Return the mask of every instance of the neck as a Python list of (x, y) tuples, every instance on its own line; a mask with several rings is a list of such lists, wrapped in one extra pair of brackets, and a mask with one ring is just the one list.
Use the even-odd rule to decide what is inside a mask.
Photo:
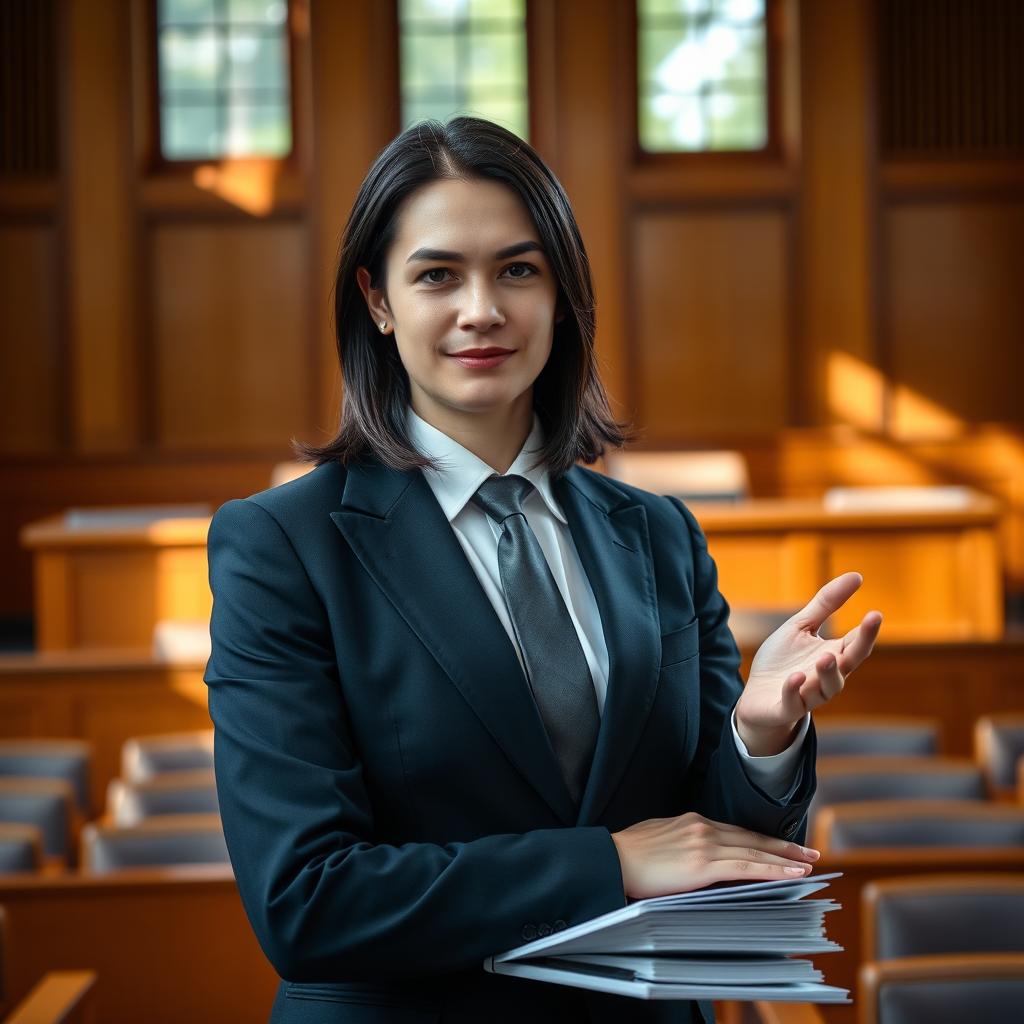
[(532, 394), (528, 391), (507, 407), (471, 413), (441, 405), (414, 393), (411, 402), (413, 411), (429, 424), (449, 436), (500, 474), (504, 474), (516, 459), (530, 433), (533, 421)]

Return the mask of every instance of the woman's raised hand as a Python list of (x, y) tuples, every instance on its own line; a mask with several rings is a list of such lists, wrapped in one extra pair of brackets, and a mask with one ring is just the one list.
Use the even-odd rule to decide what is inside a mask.
[(882, 614), (877, 611), (869, 611), (858, 625), (841, 638), (823, 639), (817, 634), (824, 621), (847, 601), (863, 582), (859, 573), (849, 571), (825, 584), (808, 604), (766, 639), (755, 655), (748, 680), (736, 707), (736, 728), (752, 756), (760, 756), (778, 753), (789, 745), (795, 730), (806, 713), (829, 701), (843, 689), (845, 680), (871, 653), (882, 622)]
[(764, 835), (738, 826), (709, 820), (692, 811), (677, 817), (645, 820), (612, 835), (618, 854), (626, 897), (637, 899), (683, 892), (730, 880), (759, 881), (793, 878), (808, 874), (820, 853), (789, 841)]

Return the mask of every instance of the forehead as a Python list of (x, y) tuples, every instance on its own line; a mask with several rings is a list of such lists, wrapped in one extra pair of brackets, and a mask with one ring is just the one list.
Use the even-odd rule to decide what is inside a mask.
[(498, 182), (486, 180), (443, 179), (423, 186), (406, 198), (399, 210), (393, 254), (404, 259), (419, 247), (426, 246), (469, 253), (475, 251), (493, 252), (505, 245), (527, 240), (540, 241), (536, 228), (524, 203), (512, 189)]

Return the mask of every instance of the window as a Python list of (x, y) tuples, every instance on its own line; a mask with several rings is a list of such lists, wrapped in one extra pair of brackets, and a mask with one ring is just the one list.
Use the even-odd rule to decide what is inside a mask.
[(170, 160), (252, 157), (280, 158), (292, 149), (288, 41), (286, 0), (157, 0), (157, 43), (161, 153)]
[(637, 0), (639, 138), (641, 149), (650, 152), (757, 150), (767, 147), (769, 139), (767, 65), (766, 0)]
[(525, 17), (525, 0), (399, 0), (402, 114), (403, 127), (425, 118), (445, 120), (458, 113), (475, 114), (500, 123), (525, 139), (528, 135), (527, 68)]

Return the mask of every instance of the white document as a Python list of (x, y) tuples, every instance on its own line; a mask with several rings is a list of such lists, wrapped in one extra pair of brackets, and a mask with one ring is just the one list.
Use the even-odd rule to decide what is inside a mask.
[(790, 960), (786, 954), (826, 952), (842, 949), (825, 936), (824, 915), (840, 907), (835, 901), (802, 899), (825, 888), (839, 873), (797, 879), (724, 886), (643, 900), (487, 959), (484, 966), (487, 971), (646, 999), (713, 999), (848, 1003), (848, 991), (826, 985), (809, 960)]

